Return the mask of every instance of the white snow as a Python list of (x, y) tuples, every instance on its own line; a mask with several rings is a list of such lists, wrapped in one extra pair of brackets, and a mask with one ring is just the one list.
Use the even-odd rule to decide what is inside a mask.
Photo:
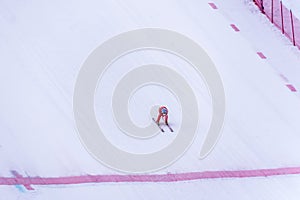
[[(120, 33), (138, 28), (155, 27), (173, 30), (190, 37), (205, 49), (214, 62), (220, 74), (225, 88), (227, 107), (226, 119), (222, 136), (211, 154), (203, 160), (198, 159), (199, 151), (211, 118), (211, 101), (204, 83), (186, 63), (176, 57), (159, 52), (147, 51), (136, 53), (115, 63), (107, 72), (95, 96), (96, 101), (95, 105), (97, 118), (101, 122), (109, 140), (119, 147), (132, 152), (150, 152), (169, 144), (175, 137), (171, 135), (161, 135), (148, 141), (136, 141), (121, 134), (113, 122), (109, 101), (114, 85), (126, 71), (142, 64), (158, 63), (172, 66), (176, 71), (181, 72), (196, 93), (201, 115), (199, 122), (198, 135), (191, 147), (184, 156), (172, 165), (158, 172), (159, 174), (198, 171), (255, 169), (300, 166), (299, 92), (292, 93), (279, 75), (282, 74), (300, 91), (300, 52), (262, 15), (251, 1), (230, 0), (226, 1), (214, 0), (219, 9), (215, 10), (208, 5), (208, 1), (174, 1), (168, 0), (140, 1), (136, 0), (118, 1), (59, 1), (55, 0), (46, 2), (30, 0), (22, 2), (8, 1), (0, 1), (0, 89), (1, 93), (0, 106), (0, 177), (12, 177), (10, 170), (15, 170), (24, 176), (58, 177), (91, 174), (120, 174), (96, 161), (84, 148), (77, 134), (72, 109), (72, 98), (76, 77), (82, 64), (92, 50), (108, 39)], [(36, 190), (21, 192), (14, 186), (0, 186), (0, 199), (65, 199), (70, 197), (76, 199), (210, 199), (298, 199), (300, 192), (300, 175), (236, 179), (219, 179), (166, 183), (112, 183), (67, 185), (33, 186)], [(147, 123), (147, 110), (151, 104), (169, 99), (175, 122), (180, 121), (180, 109), (176, 108), (178, 102), (170, 93), (152, 86), (137, 92), (129, 102), (129, 106), (133, 121), (143, 126)], [(260, 59), (257, 54), (259, 50), (267, 56), (266, 60)], [(233, 31), (229, 24), (236, 24), (240, 32)]]
[(296, 0), (282, 0), (283, 5), (285, 5), (288, 9), (292, 10), (293, 13), (296, 17), (297, 15), (298, 20), (300, 17), (300, 6), (298, 1)]

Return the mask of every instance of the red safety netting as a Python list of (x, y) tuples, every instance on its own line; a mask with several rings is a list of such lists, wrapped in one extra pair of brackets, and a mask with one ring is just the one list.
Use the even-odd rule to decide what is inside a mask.
[(300, 21), (294, 14), (293, 16), (292, 10), (290, 10), (283, 4), (281, 0), (253, 0), (255, 3), (259, 8), (270, 20), (273, 23), (280, 29), (281, 29), (282, 33), (288, 37), (293, 43), (294, 45), (298, 46), (299, 49), (300, 47)]
[(261, 10), (263, 11), (263, 0), (254, 0), (254, 1), (256, 4), (260, 9)]

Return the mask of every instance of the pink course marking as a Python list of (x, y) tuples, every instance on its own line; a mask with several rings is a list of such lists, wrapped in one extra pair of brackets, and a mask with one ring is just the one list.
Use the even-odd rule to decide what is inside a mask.
[(300, 174), (300, 167), (289, 167), (287, 168), (264, 169), (248, 170), (226, 171), (215, 171), (195, 172), (172, 174), (173, 173), (163, 174), (127, 175), (85, 175), (81, 176), (59, 177), (44, 177), (46, 178), (38, 177), (24, 177), (14, 171), (15, 177), (0, 177), (0, 185), (22, 185), (29, 190), (33, 190), (32, 185), (60, 185), (73, 184), (96, 183), (104, 183), (111, 182), (109, 183), (130, 182), (170, 182), (187, 181), (205, 179), (239, 178), (264, 177), (284, 175)]
[(293, 85), (289, 84), (285, 85), (293, 92), (294, 92), (298, 91), (296, 89)]
[[(11, 170), (11, 172), (15, 177), (16, 182), (19, 182), (19, 180), (23, 180), (23, 178), (18, 172), (13, 170), (12, 172)], [(31, 185), (30, 181), (26, 181), (21, 184), (18, 185), (22, 185), (28, 190), (33, 190), (35, 189), (31, 187)], [(1, 186), (1, 182), (0, 184)]]
[(210, 2), (211, 3), (207, 3), (211, 6), (212, 9), (218, 9), (216, 5), (214, 3)]
[(230, 25), (234, 31), (239, 32), (240, 31), (235, 24), (230, 24)]
[(260, 58), (265, 59), (266, 59), (266, 56), (261, 52), (257, 52), (257, 54), (258, 54)]

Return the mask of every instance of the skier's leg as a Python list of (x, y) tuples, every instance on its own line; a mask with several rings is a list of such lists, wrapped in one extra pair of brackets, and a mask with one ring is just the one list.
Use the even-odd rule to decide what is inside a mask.
[(162, 116), (160, 113), (157, 118), (156, 123), (159, 124), (159, 122)]
[(165, 124), (168, 125), (168, 115), (166, 115), (164, 116), (165, 120)]

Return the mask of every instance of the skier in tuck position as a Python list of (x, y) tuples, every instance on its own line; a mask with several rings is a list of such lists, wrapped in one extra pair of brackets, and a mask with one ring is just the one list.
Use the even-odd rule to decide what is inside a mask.
[(158, 125), (160, 121), (160, 119), (163, 119), (166, 125), (168, 126), (168, 110), (166, 106), (160, 106), (158, 112), (159, 110), (158, 116), (156, 122)]
[(161, 119), (163, 119), (165, 123), (165, 124), (169, 129), (172, 133), (173, 131), (173, 130), (169, 124), (168, 123), (168, 110), (166, 106), (160, 106), (158, 112), (159, 110), (158, 116), (156, 121), (154, 118), (152, 118), (155, 123), (156, 123), (158, 127), (161, 131), (162, 132), (164, 132), (164, 129), (162, 128), (160, 123), (159, 123)]

